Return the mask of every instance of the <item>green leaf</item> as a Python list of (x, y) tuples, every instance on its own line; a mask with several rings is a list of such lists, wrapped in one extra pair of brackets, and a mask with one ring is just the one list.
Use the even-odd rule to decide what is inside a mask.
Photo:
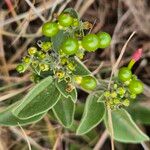
[(67, 127), (67, 128), (71, 126), (74, 119), (75, 104), (73, 102), (70, 97), (68, 98), (66, 98), (64, 97), (62, 95), (60, 99), (57, 103), (52, 109), (55, 115), (55, 116), (61, 124), (65, 127)]
[(75, 58), (75, 62), (76, 66), (75, 71), (73, 71), (74, 76), (75, 75), (79, 75), (84, 76), (92, 74), (91, 73), (85, 65), (76, 57)]
[(67, 86), (67, 82), (63, 80), (59, 82), (57, 81), (55, 81), (55, 84), (57, 88), (63, 96), (67, 98), (70, 97), (74, 103), (77, 101), (77, 92), (75, 87), (71, 92), (67, 92), (66, 90)]
[[(95, 130), (93, 129), (81, 137), (83, 138), (83, 139), (89, 143), (90, 141), (90, 145), (94, 145), (92, 143), (99, 137), (99, 133)], [(77, 128), (78, 128), (78, 124), (77, 121), (74, 121), (70, 127), (69, 128), (70, 131), (75, 132), (76, 132)]]
[(72, 8), (68, 8), (66, 9), (62, 12), (67, 13), (68, 13), (73, 17), (79, 19), (79, 16), (77, 12)]
[(133, 119), (134, 120), (143, 124), (149, 125), (150, 123), (150, 108), (147, 106), (145, 106), (139, 103), (135, 103), (129, 107), (128, 110), (131, 115)]
[(52, 44), (53, 42), (53, 48), (55, 51), (59, 51), (63, 42), (67, 39), (68, 35), (65, 31), (61, 30), (56, 34), (56, 35), (51, 38)]
[(28, 119), (22, 120), (13, 115), (11, 111), (16, 107), (17, 107), (17, 105), (21, 102), (17, 103), (19, 102), (15, 103), (11, 105), (3, 111), (1, 112), (0, 113), (0, 125), (7, 126), (18, 126), (18, 124), (23, 125), (32, 124), (30, 123), (36, 122), (43, 118), (43, 115), (44, 117), (45, 113), (43, 113), (34, 117)]
[[(149, 139), (138, 127), (133, 121), (130, 115), (123, 109), (120, 109), (112, 111), (112, 120), (114, 135), (114, 139), (121, 142), (128, 143), (141, 143), (141, 142), (149, 140)], [(105, 115), (105, 123), (106, 127), (108, 130), (109, 132), (108, 115)]]
[(53, 81), (52, 77), (47, 77), (34, 87), (24, 98), (21, 104), (20, 104), (13, 110), (13, 114), (17, 117), (21, 119), (25, 119), (30, 118), (34, 116), (38, 115), (47, 111), (50, 109), (56, 104), (60, 97), (60, 93), (57, 89)]
[(82, 119), (81, 118), (81, 122), (77, 130), (77, 135), (81, 135), (86, 133), (88, 132), (99, 124), (102, 120), (105, 113), (105, 108), (103, 103), (101, 102), (97, 102), (98, 99), (99, 98), (93, 95), (89, 95), (86, 101), (86, 103)]

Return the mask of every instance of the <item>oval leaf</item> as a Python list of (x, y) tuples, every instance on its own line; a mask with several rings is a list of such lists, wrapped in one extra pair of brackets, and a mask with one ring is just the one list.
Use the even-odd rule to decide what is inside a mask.
[(33, 122), (37, 122), (38, 121), (44, 117), (45, 113), (43, 113), (34, 117), (24, 120), (22, 120), (13, 115), (11, 111), (18, 105), (18, 102), (14, 104), (5, 109), (4, 111), (0, 112), (0, 125), (7, 126), (18, 126), (19, 123), (21, 126), (33, 123)]
[(139, 103), (135, 103), (129, 107), (128, 110), (131, 115), (133, 119), (134, 120), (143, 124), (149, 125), (150, 123), (150, 108), (147, 106), (143, 105)]
[(24, 98), (21, 104), (20, 104), (13, 110), (13, 114), (19, 118), (21, 119), (25, 119), (30, 118), (34, 116), (38, 115), (49, 110), (50, 109), (56, 104), (60, 97), (60, 93), (55, 86), (55, 85), (52, 78), (51, 77), (47, 77), (34, 87)]
[(67, 92), (66, 90), (67, 86), (67, 83), (63, 80), (59, 82), (57, 81), (55, 81), (55, 84), (57, 88), (63, 96), (67, 98), (70, 97), (74, 103), (77, 101), (77, 92), (75, 87), (71, 92)]
[[(133, 121), (130, 115), (123, 109), (120, 109), (112, 111), (112, 121), (114, 133), (114, 139), (121, 142), (128, 143), (141, 143), (141, 142), (149, 140), (149, 139), (138, 127)], [(108, 115), (105, 115), (105, 123), (106, 127), (108, 130), (109, 131), (108, 119)]]
[(59, 51), (62, 44), (67, 38), (68, 36), (68, 34), (62, 30), (60, 30), (56, 35), (51, 38), (51, 40), (53, 44), (53, 48), (55, 51)]
[(55, 115), (55, 116), (61, 124), (65, 127), (69, 127), (71, 126), (74, 119), (75, 104), (73, 102), (70, 97), (68, 98), (66, 98), (62, 96), (61, 97), (60, 99), (57, 103), (52, 109)]
[(75, 56), (75, 61), (76, 67), (74, 71), (73, 72), (74, 75), (79, 75), (84, 76), (92, 74), (91, 73), (85, 65), (76, 57)]
[(79, 16), (77, 12), (72, 8), (68, 8), (66, 9), (62, 12), (67, 13), (68, 13), (73, 17), (79, 19)]
[(103, 103), (101, 102), (97, 102), (98, 99), (99, 98), (93, 95), (89, 95), (86, 101), (86, 103), (82, 119), (80, 124), (77, 130), (77, 135), (81, 135), (86, 133), (88, 132), (99, 124), (102, 120), (105, 113), (105, 108)]

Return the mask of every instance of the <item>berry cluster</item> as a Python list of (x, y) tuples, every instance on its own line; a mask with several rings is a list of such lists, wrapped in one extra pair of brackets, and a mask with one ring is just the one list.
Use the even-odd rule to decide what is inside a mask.
[(109, 105), (111, 109), (114, 109), (118, 107), (125, 106), (129, 106), (130, 102), (134, 100), (139, 93), (140, 95), (143, 91), (143, 83), (139, 80), (138, 80), (136, 75), (132, 74), (132, 71), (127, 67), (123, 67), (119, 69), (118, 75), (117, 79), (112, 86), (110, 91), (106, 91), (104, 94), (104, 97), (105, 95), (107, 105)]
[[(75, 56), (79, 58), (79, 59), (83, 59), (85, 52), (91, 52), (95, 51), (99, 48), (105, 48), (109, 46), (111, 41), (111, 38), (109, 34), (105, 32), (101, 32), (97, 34), (90, 34), (84, 35), (85, 31), (83, 31), (89, 29), (93, 26), (88, 22), (83, 22), (69, 14), (64, 12), (65, 13), (60, 14), (55, 21), (46, 22), (42, 27), (42, 34), (49, 40), (43, 41), (38, 41), (37, 43), (38, 47), (30, 47), (28, 50), (28, 55), (22, 58), (22, 63), (17, 66), (17, 71), (22, 74), (25, 70), (30, 69), (33, 73), (31, 77), (32, 81), (39, 82), (43, 78), (50, 75), (59, 80), (64, 80), (70, 85), (78, 84), (85, 90), (93, 90), (97, 84), (96, 79), (92, 76), (78, 76), (74, 75), (74, 73), (76, 66)], [(54, 44), (52, 38), (58, 35), (60, 31), (64, 32), (66, 37), (63, 37), (63, 41), (58, 51), (54, 48)], [(57, 38), (62, 38), (61, 36)]]

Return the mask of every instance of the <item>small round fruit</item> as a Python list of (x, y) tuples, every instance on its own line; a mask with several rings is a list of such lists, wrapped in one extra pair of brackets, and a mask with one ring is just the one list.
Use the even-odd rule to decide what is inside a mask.
[(90, 76), (84, 76), (82, 79), (81, 84), (80, 84), (82, 88), (86, 90), (90, 90), (90, 91), (95, 89), (97, 85), (96, 79), (94, 77)]
[(16, 68), (17, 72), (22, 73), (25, 71), (25, 66), (22, 64), (18, 64)]
[(143, 92), (143, 83), (141, 81), (137, 80), (132, 80), (129, 85), (129, 91), (133, 94), (139, 94)]
[(119, 71), (118, 76), (119, 80), (123, 82), (130, 80), (132, 76), (132, 74), (131, 70), (126, 67), (122, 67)]
[(68, 38), (62, 45), (61, 50), (62, 48), (63, 53), (65, 53), (67, 55), (71, 55), (75, 54), (78, 50), (79, 49), (79, 45), (77, 39), (72, 38)]
[(59, 24), (65, 27), (71, 26), (73, 23), (73, 17), (72, 17), (68, 14), (62, 13), (64, 14), (61, 14), (58, 18), (58, 20)]
[(49, 22), (45, 23), (42, 27), (42, 31), (43, 35), (48, 36), (46, 37), (51, 37), (57, 34), (59, 30), (58, 25), (57, 23), (53, 22)]
[(105, 32), (101, 32), (97, 34), (97, 35), (99, 39), (99, 48), (106, 48), (110, 45), (111, 41), (111, 36), (107, 33)]
[(88, 52), (95, 51), (99, 46), (99, 41), (98, 37), (94, 34), (89, 34), (85, 36), (82, 41), (82, 46), (85, 50), (90, 51)]

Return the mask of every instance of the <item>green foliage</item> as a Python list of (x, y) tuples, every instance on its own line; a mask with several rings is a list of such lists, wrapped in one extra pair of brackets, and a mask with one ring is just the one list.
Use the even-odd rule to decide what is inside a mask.
[(56, 34), (56, 35), (51, 38), (51, 40), (53, 44), (53, 49), (57, 51), (59, 51), (61, 46), (63, 42), (67, 39), (68, 35), (65, 31), (61, 30)]
[(0, 112), (0, 125), (9, 126), (18, 126), (19, 123), (21, 126), (33, 123), (33, 122), (37, 122), (38, 121), (44, 116), (46, 112), (38, 115), (34, 117), (30, 117), (32, 118), (22, 120), (13, 115), (12, 110), (20, 104), (20, 102), (21, 101), (17, 102), (11, 105), (4, 110)]
[(84, 76), (92, 74), (91, 73), (83, 63), (76, 57), (75, 59), (76, 67), (75, 71), (73, 71), (74, 76), (75, 75), (77, 75)]
[(68, 13), (73, 17), (79, 19), (79, 16), (77, 12), (72, 8), (68, 8), (64, 10), (64, 13)]
[(129, 107), (128, 110), (131, 115), (134, 121), (135, 120), (137, 122), (139, 122), (143, 124), (150, 125), (150, 108), (148, 106), (140, 104), (141, 103), (135, 103)]
[(101, 122), (105, 113), (105, 108), (103, 103), (101, 102), (97, 102), (98, 99), (99, 98), (93, 95), (89, 95), (86, 101), (86, 103), (82, 119), (79, 126), (77, 130), (77, 135), (81, 135), (86, 133), (88, 132), (96, 126)]
[(54, 83), (52, 77), (47, 77), (38, 84), (26, 95), (21, 103), (15, 108), (14, 107), (13, 114), (16, 116), (21, 119), (25, 119), (30, 118), (37, 115), (41, 114), (47, 111), (54, 106), (59, 99), (60, 95), (59, 91), (57, 89), (54, 85)]
[(55, 115), (58, 120), (63, 126), (68, 128), (69, 127), (72, 125), (74, 119), (75, 105), (69, 96), (68, 98), (61, 96), (60, 100), (57, 102), (57, 103), (52, 109)]
[[(114, 139), (117, 141), (127, 143), (140, 143), (144, 141), (148, 141), (149, 139), (138, 127), (134, 122), (129, 114), (123, 109), (120, 109), (112, 111), (112, 120), (114, 135)], [(105, 118), (105, 122), (106, 128), (107, 128), (109, 132), (110, 131), (110, 127), (108, 123), (108, 116), (106, 113)]]
[(55, 81), (55, 84), (57, 88), (62, 95), (67, 98), (70, 97), (73, 102), (75, 103), (77, 100), (77, 92), (75, 86), (71, 92), (67, 92), (66, 90), (67, 86), (67, 82), (63, 80), (62, 81), (58, 82), (60, 81)]

